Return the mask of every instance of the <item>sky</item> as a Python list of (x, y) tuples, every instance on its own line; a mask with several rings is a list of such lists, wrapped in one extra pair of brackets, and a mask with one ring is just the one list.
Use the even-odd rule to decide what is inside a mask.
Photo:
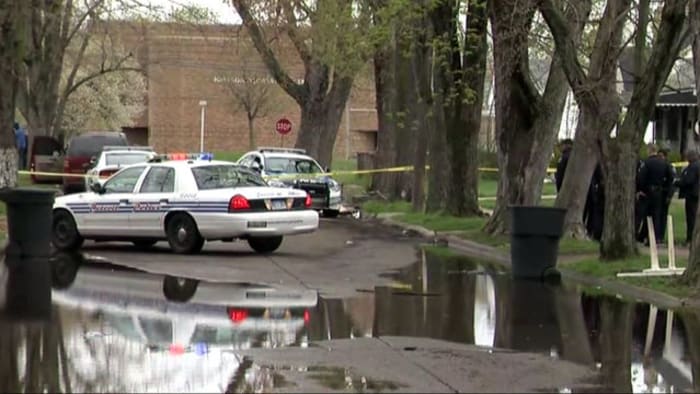
[(160, 6), (166, 9), (183, 5), (193, 4), (199, 6), (208, 8), (217, 14), (221, 23), (239, 23), (240, 21), (230, 0), (150, 0), (145, 1), (155, 6)]

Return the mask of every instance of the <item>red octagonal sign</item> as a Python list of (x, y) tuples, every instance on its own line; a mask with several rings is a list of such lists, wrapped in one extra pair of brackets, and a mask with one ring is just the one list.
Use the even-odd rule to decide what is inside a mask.
[(291, 121), (286, 118), (280, 118), (276, 123), (276, 130), (279, 134), (284, 135), (289, 134), (292, 130), (292, 125)]

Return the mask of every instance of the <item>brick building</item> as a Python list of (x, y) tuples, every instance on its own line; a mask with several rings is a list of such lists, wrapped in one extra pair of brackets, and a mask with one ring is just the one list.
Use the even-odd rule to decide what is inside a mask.
[[(256, 146), (293, 146), (300, 121), (299, 106), (277, 86), (271, 78), (243, 28), (239, 26), (225, 25), (196, 26), (187, 24), (157, 23), (139, 24), (120, 22), (110, 25), (111, 35), (118, 37), (128, 50), (132, 51), (146, 71), (147, 79), (146, 108), (143, 114), (130, 125), (123, 127), (132, 143), (152, 145), (158, 152), (198, 151), (200, 144), (201, 112), (200, 101), (206, 101), (204, 120), (204, 151), (246, 151), (249, 147), (247, 112), (235, 104), (230, 83), (242, 84), (269, 84), (269, 101), (262, 116), (255, 120)], [(336, 141), (335, 157), (353, 156), (355, 152), (374, 151), (376, 146), (376, 117), (374, 95), (374, 84), (370, 66), (356, 80)], [(303, 65), (292, 45), (280, 38), (273, 45), (280, 61), (291, 77), (298, 80), (303, 78)], [(282, 117), (290, 119), (293, 124), (293, 133), (283, 138), (275, 132), (275, 122)]]

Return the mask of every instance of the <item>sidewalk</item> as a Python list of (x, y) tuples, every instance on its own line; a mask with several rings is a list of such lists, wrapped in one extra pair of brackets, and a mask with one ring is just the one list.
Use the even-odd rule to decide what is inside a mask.
[[(565, 268), (565, 264), (593, 257), (590, 255), (560, 256), (558, 268), (564, 278), (588, 286), (604, 288), (610, 292), (632, 299), (640, 299), (665, 309), (676, 309), (682, 307), (689, 307), (700, 308), (700, 300), (686, 299), (681, 299), (667, 294), (618, 281), (582, 274)], [(510, 254), (506, 251), (448, 234), (439, 233), (420, 226), (402, 223), (394, 219), (395, 213), (378, 214), (375, 220), (384, 225), (397, 228), (401, 228), (408, 234), (414, 234), (424, 238), (434, 244), (445, 246), (460, 254), (477, 259), (481, 259), (500, 264), (510, 269), (511, 263)], [(676, 247), (676, 257), (687, 257), (689, 252), (687, 247)], [(665, 256), (667, 252), (665, 247), (659, 249), (659, 256)], [(648, 255), (649, 247), (642, 247), (642, 251)]]

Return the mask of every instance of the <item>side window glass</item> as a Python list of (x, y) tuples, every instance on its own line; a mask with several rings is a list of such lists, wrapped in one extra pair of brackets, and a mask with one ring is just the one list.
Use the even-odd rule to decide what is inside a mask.
[(140, 193), (170, 193), (174, 192), (174, 178), (175, 172), (173, 168), (163, 167), (152, 167), (146, 176), (140, 189)]
[(108, 180), (104, 185), (105, 193), (132, 193), (145, 167), (135, 167), (124, 170)]
[(240, 163), (243, 166), (249, 167), (252, 163), (252, 156), (250, 155), (243, 157)]

